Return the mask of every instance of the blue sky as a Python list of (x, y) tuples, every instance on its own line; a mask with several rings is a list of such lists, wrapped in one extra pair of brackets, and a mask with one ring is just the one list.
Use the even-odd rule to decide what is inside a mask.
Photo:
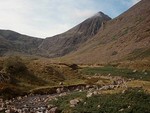
[(80, 23), (89, 17), (100, 11), (101, 11), (113, 18), (114, 18), (122, 13), (141, 0), (0, 0), (0, 29), (7, 29), (19, 32), (20, 33), (32, 36), (39, 37), (43, 38), (52, 36), (66, 31)]

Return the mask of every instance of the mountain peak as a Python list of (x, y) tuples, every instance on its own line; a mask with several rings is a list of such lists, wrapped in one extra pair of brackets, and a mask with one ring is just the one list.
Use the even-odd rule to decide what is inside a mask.
[(106, 15), (104, 13), (100, 11), (100, 12), (97, 13), (93, 16), (98, 16), (102, 17)]
[(111, 19), (109, 16), (100, 11), (99, 12), (92, 16), (91, 18), (98, 18), (96, 17), (102, 18), (106, 18), (106, 17), (110, 19)]

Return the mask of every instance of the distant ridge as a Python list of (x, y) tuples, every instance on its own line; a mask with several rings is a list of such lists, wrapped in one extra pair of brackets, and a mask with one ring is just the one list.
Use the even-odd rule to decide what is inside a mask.
[(39, 45), (44, 40), (42, 39), (33, 37), (25, 35), (23, 35), (19, 33), (9, 30), (0, 30), (0, 56), (15, 54), (28, 54), (32, 55), (37, 53), (37, 49)]

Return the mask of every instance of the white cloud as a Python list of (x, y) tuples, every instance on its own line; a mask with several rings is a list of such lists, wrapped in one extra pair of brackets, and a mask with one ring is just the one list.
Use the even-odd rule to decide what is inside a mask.
[[(110, 16), (116, 15), (119, 13), (117, 9), (113, 9), (116, 7), (111, 4), (114, 2), (106, 2), (110, 0), (106, 0), (105, 2), (102, 0), (96, 1), (98, 0), (0, 0), (0, 29), (9, 29), (25, 34), (33, 36), (42, 37), (47, 37), (55, 35), (63, 32), (78, 24), (95, 13), (99, 11), (109, 12), (108, 10), (112, 9), (110, 14), (112, 15)], [(132, 3), (130, 0), (129, 4), (138, 2), (136, 0), (132, 0)], [(118, 0), (121, 1), (127, 1), (125, 0)]]
[[(72, 4), (73, 0), (62, 0), (60, 3), (60, 0), (34, 0), (1, 0), (0, 7), (0, 29), (9, 29), (29, 35), (36, 36), (45, 37), (54, 35), (65, 31), (72, 27), (76, 24), (87, 18), (95, 12), (90, 10), (85, 9), (87, 10), (78, 9), (77, 5), (78, 5), (79, 1), (75, 4)], [(84, 0), (81, 2), (82, 4)]]

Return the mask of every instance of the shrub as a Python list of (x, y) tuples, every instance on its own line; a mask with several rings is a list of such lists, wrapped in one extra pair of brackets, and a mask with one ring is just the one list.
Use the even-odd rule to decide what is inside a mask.
[(11, 57), (13, 56), (9, 57), (5, 60), (4, 65), (4, 69), (6, 73), (8, 73), (13, 74), (22, 72), (26, 71), (27, 68), (26, 68), (25, 64), (24, 64), (22, 59), (21, 58), (17, 56), (15, 56)]
[(77, 70), (79, 68), (77, 64), (72, 64), (68, 67), (72, 68), (72, 70)]
[[(10, 84), (0, 84), (0, 97), (2, 97), (4, 99), (9, 99), (19, 96), (27, 94), (26, 93), (26, 92), (22, 90), (17, 87)], [(0, 113), (1, 113), (1, 112), (0, 111)]]

